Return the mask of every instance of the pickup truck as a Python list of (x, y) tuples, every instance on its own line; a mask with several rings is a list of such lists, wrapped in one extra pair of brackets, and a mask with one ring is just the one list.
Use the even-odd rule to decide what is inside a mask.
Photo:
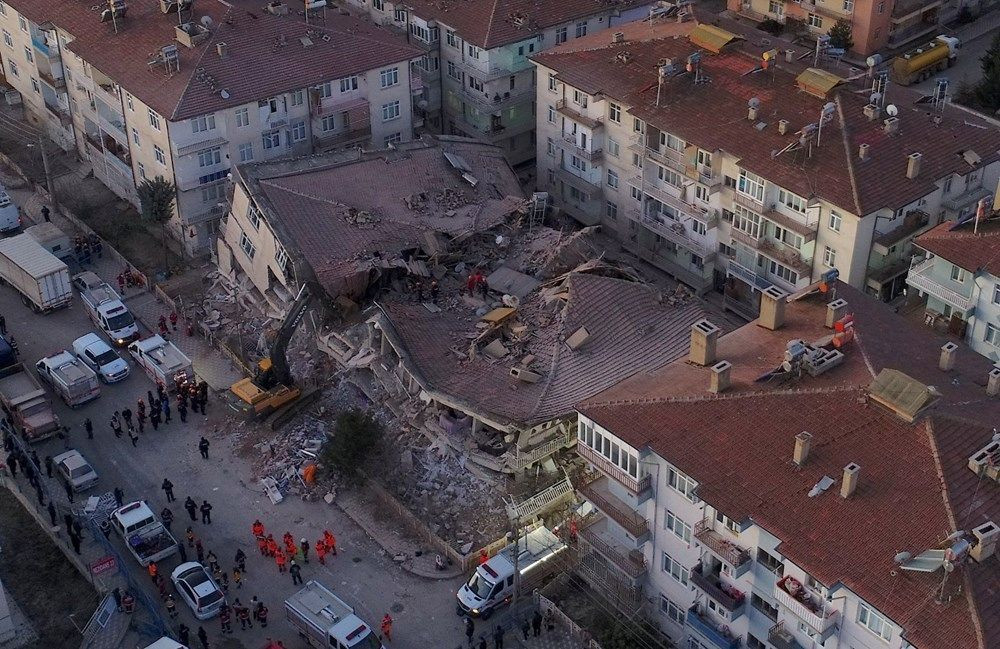
[(0, 278), (11, 285), (21, 296), (22, 302), (37, 312), (47, 312), (71, 304), (73, 295), (67, 265), (43, 247), (27, 233), (0, 240)]
[(62, 350), (56, 354), (40, 359), (35, 366), (40, 378), (51, 386), (55, 392), (59, 394), (69, 407), (77, 407), (100, 396), (100, 383), (95, 372), (78, 358), (66, 350)]
[(73, 276), (73, 284), (78, 290), (89, 317), (116, 345), (122, 346), (139, 337), (138, 328), (134, 317), (129, 311), (115, 290), (92, 271), (85, 271)]
[(128, 351), (154, 382), (166, 386), (174, 386), (174, 376), (180, 373), (184, 373), (189, 377), (193, 378), (194, 374), (191, 362), (173, 343), (165, 340), (158, 334), (150, 337), (132, 342), (128, 347)]
[(115, 510), (110, 516), (112, 526), (122, 538), (129, 551), (143, 567), (151, 563), (159, 561), (178, 552), (177, 542), (166, 527), (159, 521), (145, 502), (136, 501)]
[(354, 609), (317, 581), (309, 580), (303, 589), (292, 595), (285, 602), (285, 610), (287, 619), (309, 645), (318, 649), (384, 649), (382, 642), (369, 626), (356, 615)]
[(130, 368), (127, 362), (101, 338), (96, 333), (88, 333), (73, 342), (72, 347), (74, 354), (83, 362), (96, 372), (101, 380), (109, 384), (123, 380), (129, 376)]
[(43, 388), (22, 363), (19, 363), (0, 369), (0, 403), (18, 431), (31, 443), (38, 442), (51, 437), (59, 427), (59, 421)]

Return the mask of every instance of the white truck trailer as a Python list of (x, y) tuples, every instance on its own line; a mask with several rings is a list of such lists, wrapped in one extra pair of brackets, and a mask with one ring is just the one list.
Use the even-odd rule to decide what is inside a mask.
[(26, 233), (0, 240), (0, 279), (11, 285), (21, 296), (23, 303), (37, 312), (48, 312), (61, 307), (68, 306), (72, 301), (72, 289), (67, 265), (40, 245), (34, 238)]
[(380, 639), (367, 624), (356, 615), (354, 609), (317, 581), (309, 580), (303, 589), (289, 597), (285, 602), (285, 610), (287, 619), (309, 645), (317, 649), (385, 649)]

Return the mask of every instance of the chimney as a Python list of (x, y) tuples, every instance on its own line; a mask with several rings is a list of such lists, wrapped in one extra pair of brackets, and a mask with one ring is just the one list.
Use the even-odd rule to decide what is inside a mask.
[(803, 431), (795, 436), (795, 443), (793, 456), (793, 460), (796, 465), (800, 467), (804, 465), (807, 460), (811, 447), (812, 436), (809, 432)]
[(747, 119), (750, 121), (754, 121), (757, 119), (759, 108), (756, 106), (752, 105), (748, 107), (748, 114)]
[(718, 394), (724, 392), (730, 387), (730, 377), (732, 364), (727, 361), (720, 361), (711, 367), (710, 384), (709, 391)]
[(859, 160), (866, 161), (869, 157), (870, 145), (866, 143), (859, 144), (858, 154)]
[(939, 368), (945, 372), (950, 371), (955, 367), (956, 357), (958, 346), (955, 342), (948, 342), (941, 347), (941, 351), (939, 363)]
[(227, 53), (227, 46), (225, 42), (218, 42), (216, 48), (218, 54), (220, 58), (225, 58)]
[(896, 117), (888, 117), (884, 122), (884, 130), (887, 135), (892, 135), (898, 132), (899, 128), (899, 119)]
[(785, 52), (785, 56), (786, 62), (791, 63), (794, 61), (794, 51), (791, 49), (786, 49)]
[(770, 330), (777, 330), (783, 326), (785, 317), (785, 306), (788, 293), (772, 285), (763, 291), (761, 295), (760, 314), (757, 324)]
[(787, 133), (789, 122), (783, 119), (778, 121), (778, 130), (779, 134), (784, 135)]
[(619, 31), (612, 34), (612, 43), (622, 43), (625, 41), (625, 37), (624, 33)]
[(841, 496), (846, 499), (851, 497), (856, 490), (858, 481), (858, 476), (861, 466), (855, 463), (851, 463), (844, 467), (842, 484), (841, 489)]
[(995, 367), (989, 372), (986, 392), (988, 396), (997, 396), (1000, 392), (1000, 367)]
[(871, 103), (864, 106), (863, 113), (868, 120), (872, 121), (879, 118), (881, 114), (881, 110), (880, 106), (876, 104)]
[(922, 155), (918, 152), (914, 152), (907, 156), (907, 162), (906, 177), (909, 179), (914, 179), (918, 177), (920, 172), (921, 162)]
[(716, 344), (720, 329), (705, 318), (692, 325), (691, 334), (691, 342), (689, 358), (690, 362), (702, 366), (707, 366), (715, 364)]
[(980, 564), (985, 561), (995, 554), (997, 544), (1000, 539), (1000, 526), (996, 523), (992, 521), (988, 521), (972, 529), (972, 534), (976, 541), (976, 545), (970, 550), (970, 556)]
[(841, 298), (839, 298), (828, 303), (827, 308), (825, 324), (826, 328), (834, 329), (835, 323), (843, 317), (846, 313), (848, 305), (847, 301)]

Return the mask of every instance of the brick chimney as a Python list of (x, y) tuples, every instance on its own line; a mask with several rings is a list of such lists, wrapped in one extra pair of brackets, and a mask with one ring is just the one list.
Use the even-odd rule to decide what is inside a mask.
[(914, 152), (907, 156), (907, 162), (906, 177), (909, 179), (914, 179), (918, 177), (920, 173), (922, 154), (918, 152)]
[(855, 463), (851, 463), (844, 467), (842, 484), (841, 489), (841, 496), (846, 499), (851, 497), (856, 491), (860, 469), (860, 465)]
[(948, 342), (941, 347), (941, 352), (939, 362), (939, 368), (943, 371), (951, 371), (955, 365), (958, 346), (955, 342)]
[(785, 305), (789, 294), (773, 285), (762, 291), (761, 295), (760, 314), (757, 324), (770, 330), (776, 330), (780, 328), (784, 325), (785, 315)]
[(835, 323), (846, 315), (848, 305), (847, 301), (841, 298), (839, 298), (828, 303), (827, 308), (825, 324), (826, 328), (834, 329)]
[(987, 396), (997, 396), (1000, 392), (1000, 367), (994, 367), (988, 374), (988, 380), (986, 390)]
[(716, 362), (716, 344), (720, 329), (705, 318), (692, 325), (691, 334), (691, 341), (689, 358), (690, 362), (702, 366), (710, 366)]
[(732, 365), (729, 361), (720, 361), (711, 367), (710, 382), (709, 391), (716, 394), (724, 392), (729, 389), (731, 380), (730, 376)]
[(800, 467), (804, 465), (808, 458), (811, 447), (812, 435), (805, 431), (795, 435), (795, 443), (793, 455), (793, 460), (796, 465)]

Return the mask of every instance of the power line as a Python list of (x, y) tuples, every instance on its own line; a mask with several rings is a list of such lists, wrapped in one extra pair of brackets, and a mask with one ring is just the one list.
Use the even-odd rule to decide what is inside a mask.
[(10, 127), (24, 132), (24, 133), (33, 137), (37, 137), (42, 134), (40, 131), (29, 124), (14, 119), (4, 114), (0, 113), (0, 121), (4, 122)]

